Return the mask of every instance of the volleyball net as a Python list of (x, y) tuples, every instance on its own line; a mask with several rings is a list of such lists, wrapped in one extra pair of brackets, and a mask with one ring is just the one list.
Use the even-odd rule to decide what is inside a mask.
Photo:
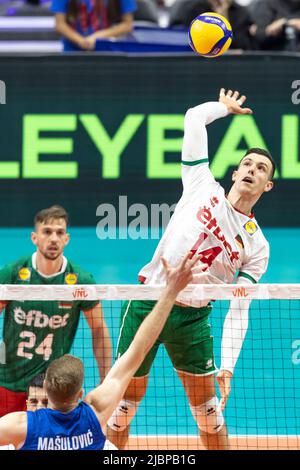
[[(215, 364), (220, 366), (221, 344), (223, 323), (229, 308), (230, 301), (234, 299), (241, 303), (250, 300), (248, 331), (232, 378), (232, 389), (224, 414), (232, 447), (238, 449), (295, 449), (300, 447), (300, 284), (266, 284), (248, 285), (189, 285), (178, 297), (178, 301), (189, 304), (192, 299), (214, 299), (209, 321), (214, 339)], [(181, 383), (163, 346), (158, 349), (149, 377), (147, 392), (132, 423), (128, 449), (202, 449), (202, 444)], [(158, 300), (163, 286), (127, 285), (0, 285), (0, 300), (14, 301), (17, 309), (17, 320), (24, 322), (24, 331), (34, 332), (37, 324), (35, 320), (43, 302), (51, 301), (68, 304), (77, 301), (100, 300), (115, 352), (119, 336), (120, 316), (123, 302), (127, 300)], [(93, 353), (91, 331), (82, 314), (79, 321), (75, 339), (70, 352), (83, 360), (85, 368), (85, 394), (99, 384), (98, 368)], [(1, 363), (5, 368), (5, 343), (0, 345)], [(26, 311), (26, 302), (34, 303), (36, 310)], [(53, 334), (59, 322), (57, 318), (52, 321)], [(29, 354), (31, 345), (28, 341), (24, 347)], [(45, 368), (51, 359), (51, 355), (45, 361)], [(9, 322), (15, 322), (16, 318), (10, 318)], [(62, 336), (64, 328), (59, 328)]]

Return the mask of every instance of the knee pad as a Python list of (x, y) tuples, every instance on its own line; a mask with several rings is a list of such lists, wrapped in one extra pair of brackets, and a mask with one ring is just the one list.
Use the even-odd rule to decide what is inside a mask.
[(222, 412), (218, 410), (219, 399), (216, 396), (206, 402), (198, 406), (192, 406), (190, 403), (190, 408), (193, 416), (197, 424), (199, 429), (204, 432), (210, 434), (215, 434), (221, 431), (225, 421)]
[(135, 415), (140, 402), (136, 402), (128, 400), (122, 399), (110, 418), (106, 424), (113, 430), (118, 432), (122, 432), (128, 427)]
[(112, 442), (107, 439), (106, 439), (103, 449), (104, 450), (118, 450), (118, 449)]

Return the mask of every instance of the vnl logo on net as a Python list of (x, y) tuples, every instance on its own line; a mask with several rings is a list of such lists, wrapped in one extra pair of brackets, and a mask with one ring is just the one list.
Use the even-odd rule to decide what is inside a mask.
[(0, 80), (0, 104), (6, 104), (6, 85), (4, 81)]

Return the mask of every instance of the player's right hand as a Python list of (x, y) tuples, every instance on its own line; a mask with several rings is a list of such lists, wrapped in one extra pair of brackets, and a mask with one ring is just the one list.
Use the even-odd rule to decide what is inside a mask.
[(247, 114), (251, 114), (254, 112), (249, 108), (244, 108), (242, 107), (244, 103), (246, 100), (246, 96), (244, 95), (240, 96), (240, 93), (237, 91), (228, 90), (227, 93), (224, 88), (221, 88), (220, 91), (219, 98), (219, 102), (224, 103), (227, 108), (229, 113), (232, 114), (240, 114), (242, 115)]

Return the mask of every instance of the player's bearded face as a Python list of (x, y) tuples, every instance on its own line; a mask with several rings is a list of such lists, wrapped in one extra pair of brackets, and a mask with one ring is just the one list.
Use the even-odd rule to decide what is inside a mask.
[(37, 224), (35, 235), (35, 240), (34, 242), (40, 252), (46, 259), (51, 260), (55, 260), (62, 255), (64, 248), (69, 240), (69, 236), (66, 232), (66, 224), (63, 218), (45, 223)]
[(245, 157), (241, 161), (238, 169), (233, 173), (233, 180), (236, 187), (241, 195), (250, 196), (260, 196), (264, 192), (266, 192), (272, 189), (273, 183), (269, 180), (271, 179), (272, 163), (268, 158), (258, 154), (250, 154)]

